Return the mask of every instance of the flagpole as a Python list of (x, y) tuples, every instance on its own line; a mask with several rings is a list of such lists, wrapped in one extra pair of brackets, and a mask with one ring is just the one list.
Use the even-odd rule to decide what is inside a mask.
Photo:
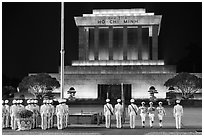
[(61, 2), (61, 52), (60, 50), (61, 56), (61, 96), (59, 97), (64, 98), (64, 52), (65, 54), (64, 45), (64, 2)]
[(125, 123), (125, 102), (124, 89), (123, 87), (124, 85), (125, 84), (121, 83), (121, 98), (122, 102), (123, 114), (122, 122)]

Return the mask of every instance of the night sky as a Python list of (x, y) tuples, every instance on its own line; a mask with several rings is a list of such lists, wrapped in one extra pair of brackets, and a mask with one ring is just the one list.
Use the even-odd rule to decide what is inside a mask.
[[(21, 79), (29, 73), (38, 73), (42, 72), (57, 73), (60, 63), (60, 8), (60, 3), (32, 3), (34, 2), (24, 3), (20, 2), (16, 3), (8, 2), (10, 3), (3, 2), (2, 7), (2, 73), (4, 77)], [(118, 3), (103, 3), (99, 2), (95, 3), (85, 3), (79, 2), (73, 3), (67, 2), (65, 5), (65, 65), (70, 65), (72, 60), (78, 60), (78, 30), (74, 21), (74, 16), (82, 16), (82, 14), (91, 14), (93, 9), (118, 9), (141, 8), (145, 8), (147, 12), (153, 12), (157, 15), (162, 15), (162, 19), (159, 40), (159, 58), (165, 60), (166, 65), (177, 65), (177, 71), (201, 72), (202, 68), (202, 3), (158, 3), (126, 3), (122, 2)]]

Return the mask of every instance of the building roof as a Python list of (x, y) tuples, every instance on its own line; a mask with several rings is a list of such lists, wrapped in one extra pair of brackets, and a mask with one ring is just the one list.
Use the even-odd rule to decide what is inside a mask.
[(144, 9), (100, 9), (96, 10), (93, 10), (93, 13), (91, 14), (83, 14), (82, 17), (75, 17), (75, 22), (77, 26), (119, 26), (135, 26), (140, 25), (152, 27), (150, 26), (154, 25), (159, 25), (158, 30), (158, 36), (159, 34), (161, 21), (162, 15), (154, 15), (154, 13), (146, 13), (146, 10)]

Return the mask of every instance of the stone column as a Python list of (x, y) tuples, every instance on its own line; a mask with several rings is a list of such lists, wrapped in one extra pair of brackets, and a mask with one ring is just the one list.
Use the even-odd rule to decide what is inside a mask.
[(127, 26), (124, 26), (123, 29), (123, 60), (127, 60)]
[(158, 25), (154, 25), (153, 27), (152, 25), (152, 60), (158, 60)]
[(98, 49), (99, 35), (99, 28), (96, 26), (94, 30), (94, 60), (98, 60)]
[(89, 60), (89, 29), (87, 26), (85, 29), (85, 60)]
[(138, 34), (137, 40), (138, 52), (138, 60), (142, 60), (142, 26), (138, 26), (138, 30), (137, 28)]
[(85, 38), (86, 34), (85, 36), (85, 31), (84, 27), (78, 27), (79, 31), (78, 34), (79, 32), (79, 60), (85, 60), (85, 50), (86, 36)]
[(111, 25), (109, 28), (109, 60), (113, 60), (113, 28)]

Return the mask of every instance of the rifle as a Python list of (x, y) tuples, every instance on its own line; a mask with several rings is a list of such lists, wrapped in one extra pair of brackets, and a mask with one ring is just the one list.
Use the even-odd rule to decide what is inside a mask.
[(131, 105), (131, 106), (133, 109), (136, 115), (137, 115), (137, 113), (134, 107)]
[(106, 105), (106, 106), (109, 110), (111, 113), (112, 116), (113, 114), (113, 113), (111, 109), (109, 108), (107, 104)]

